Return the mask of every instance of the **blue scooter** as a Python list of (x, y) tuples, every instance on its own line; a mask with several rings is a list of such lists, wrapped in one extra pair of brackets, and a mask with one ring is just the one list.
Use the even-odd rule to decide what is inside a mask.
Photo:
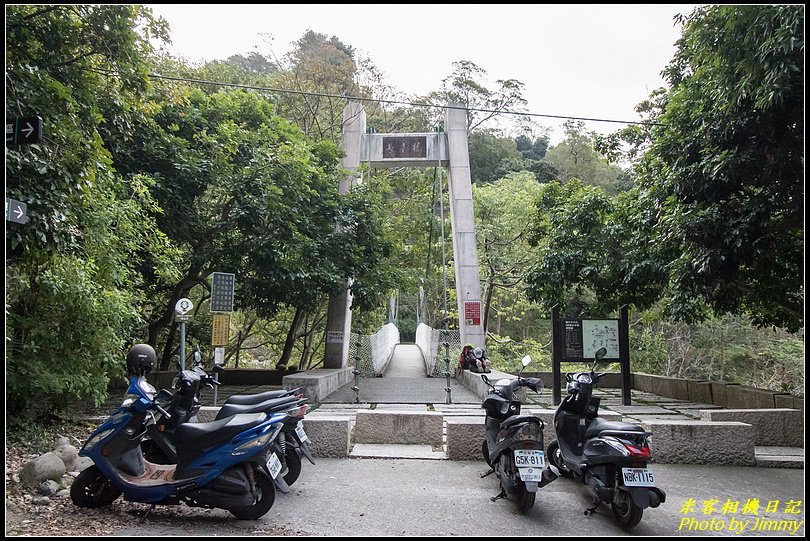
[(176, 505), (184, 502), (189, 506), (225, 509), (239, 519), (258, 519), (267, 513), (274, 503), (276, 487), (283, 491), (289, 490), (280, 474), (282, 462), (271, 449), (282, 428), (286, 414), (241, 414), (209, 423), (186, 423), (177, 427), (174, 436), (178, 459), (177, 464), (161, 465), (145, 461), (141, 448), (141, 441), (150, 425), (155, 423), (155, 411), (166, 417), (167, 413), (159, 404), (160, 393), (147, 383), (145, 376), (153, 367), (156, 357), (154, 349), (145, 344), (136, 344), (126, 356), (130, 383), (124, 401), (89, 437), (79, 454), (91, 458), (95, 464), (80, 473), (71, 487), (71, 499), (78, 507), (95, 508), (110, 504), (122, 494), (126, 500), (157, 505)]

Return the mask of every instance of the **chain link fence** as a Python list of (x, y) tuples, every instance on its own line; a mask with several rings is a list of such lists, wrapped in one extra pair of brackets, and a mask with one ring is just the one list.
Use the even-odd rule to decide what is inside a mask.
[[(440, 329), (435, 329), (421, 322), (416, 330), (416, 343), (420, 348), (425, 358), (427, 373), (430, 377), (444, 377), (447, 367), (444, 343), (444, 331)], [(447, 335), (447, 341), (449, 345), (449, 368), (451, 375), (454, 375), (462, 347), (460, 334), (460, 330), (448, 330)]]
[[(349, 363), (354, 364), (359, 356), (359, 372), (362, 377), (374, 377), (381, 376), (390, 361), (394, 348), (400, 341), (400, 332), (393, 323), (385, 324), (377, 333), (370, 335), (351, 333), (351, 339), (349, 347)], [(359, 339), (359, 355), (358, 352), (358, 337)]]

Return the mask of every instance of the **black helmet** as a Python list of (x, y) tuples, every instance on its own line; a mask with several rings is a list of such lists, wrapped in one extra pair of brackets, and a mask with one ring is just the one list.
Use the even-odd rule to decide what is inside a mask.
[(128, 375), (133, 376), (143, 376), (150, 372), (154, 366), (156, 359), (156, 354), (154, 349), (148, 344), (136, 344), (131, 348), (127, 354), (127, 363)]
[(484, 355), (484, 352), (482, 348), (478, 347), (477, 347), (473, 350), (473, 354), (476, 359), (482, 359)]

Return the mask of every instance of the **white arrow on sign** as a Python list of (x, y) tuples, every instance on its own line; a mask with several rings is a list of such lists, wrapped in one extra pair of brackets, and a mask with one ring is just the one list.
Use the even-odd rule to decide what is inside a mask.
[(23, 213), (23, 211), (21, 207), (17, 206), (13, 211), (17, 216), (18, 219), (22, 217)]
[(186, 298), (182, 298), (177, 301), (175, 308), (175, 311), (179, 314), (183, 315), (190, 311), (193, 307), (193, 302)]
[(21, 131), (23, 132), (27, 132), (26, 134), (26, 138), (31, 136), (31, 135), (35, 129), (30, 123), (31, 122), (26, 122), (27, 128), (22, 128)]

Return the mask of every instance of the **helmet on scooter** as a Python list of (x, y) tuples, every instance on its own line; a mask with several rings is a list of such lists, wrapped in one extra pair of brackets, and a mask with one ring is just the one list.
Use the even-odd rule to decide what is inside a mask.
[(148, 344), (136, 344), (131, 348), (127, 354), (127, 368), (129, 376), (143, 376), (150, 372), (154, 366), (156, 359), (156, 354), (154, 349)]
[(482, 359), (484, 356), (484, 352), (483, 348), (479, 347), (476, 347), (473, 351), (473, 356), (477, 359)]

